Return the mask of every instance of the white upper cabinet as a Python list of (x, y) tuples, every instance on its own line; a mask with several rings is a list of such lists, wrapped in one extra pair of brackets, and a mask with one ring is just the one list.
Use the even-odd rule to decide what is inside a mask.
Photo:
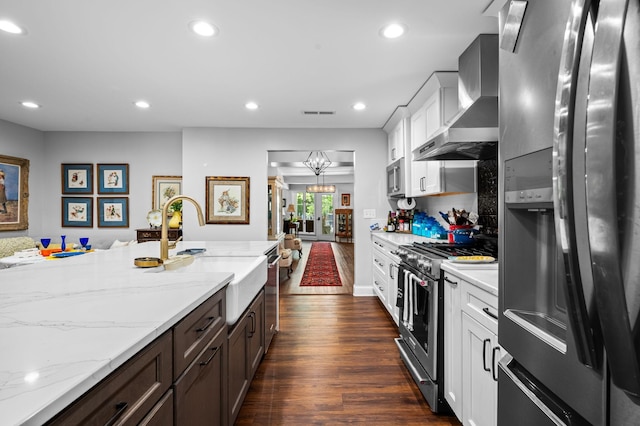
[(458, 110), (458, 76), (457, 72), (437, 72), (433, 74), (414, 98), (409, 106), (411, 113), (412, 132), (410, 145), (412, 151), (422, 145), (437, 132), (451, 118), (455, 115)]
[(384, 129), (388, 134), (388, 164), (390, 164), (405, 157), (405, 153), (408, 149), (408, 118), (409, 114), (406, 107), (398, 107), (387, 124)]
[[(411, 151), (421, 146), (429, 139), (435, 135), (458, 110), (457, 95), (457, 87), (458, 81), (457, 72), (436, 72), (428, 80), (409, 106), (412, 112), (410, 120), (410, 147)], [(407, 196), (416, 197), (446, 192), (446, 182), (442, 179), (445, 175), (445, 162), (437, 161), (410, 161), (409, 182)]]

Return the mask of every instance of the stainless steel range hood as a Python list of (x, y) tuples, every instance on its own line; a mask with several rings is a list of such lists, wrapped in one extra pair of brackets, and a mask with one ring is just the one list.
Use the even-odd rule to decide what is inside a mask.
[(498, 34), (480, 34), (471, 44), (459, 58), (458, 105), (460, 109), (456, 115), (434, 136), (424, 144), (413, 151), (415, 160), (464, 160), (493, 158), (497, 156), (498, 131)]

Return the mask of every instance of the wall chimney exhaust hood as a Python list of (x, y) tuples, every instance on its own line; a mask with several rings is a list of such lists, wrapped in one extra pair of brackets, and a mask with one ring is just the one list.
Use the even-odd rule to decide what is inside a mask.
[(498, 34), (480, 34), (459, 57), (458, 86), (458, 113), (428, 141), (413, 151), (415, 160), (464, 160), (493, 158), (497, 156), (498, 133)]

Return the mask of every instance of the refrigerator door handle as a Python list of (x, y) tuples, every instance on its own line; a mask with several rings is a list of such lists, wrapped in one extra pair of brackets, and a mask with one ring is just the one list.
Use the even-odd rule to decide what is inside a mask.
[(622, 46), (629, 0), (613, 0), (600, 3), (593, 50), (589, 87), (589, 101), (587, 109), (586, 148), (585, 152), (587, 229), (590, 248), (595, 297), (597, 304), (608, 362), (613, 382), (627, 393), (636, 396), (640, 396), (640, 341), (632, 329), (630, 316), (637, 314), (628, 312), (625, 290), (625, 281), (620, 264), (616, 193), (616, 145), (618, 94), (618, 85), (623, 55)]
[(563, 256), (565, 268), (564, 286), (567, 303), (567, 314), (574, 335), (577, 355), (580, 362), (592, 368), (597, 368), (598, 362), (595, 342), (589, 319), (578, 262), (575, 219), (572, 214), (573, 210), (572, 158), (574, 118), (577, 84), (583, 37), (591, 5), (591, 0), (573, 0), (570, 15), (567, 21), (565, 32), (557, 85), (554, 120), (553, 163), (553, 199), (556, 234)]

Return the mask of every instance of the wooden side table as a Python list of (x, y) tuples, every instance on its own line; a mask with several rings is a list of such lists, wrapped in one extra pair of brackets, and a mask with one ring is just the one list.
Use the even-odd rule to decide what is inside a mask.
[(297, 237), (298, 236), (299, 226), (299, 222), (288, 222), (288, 228), (287, 233), (293, 234)]
[[(137, 229), (137, 242), (155, 241), (159, 241), (161, 237), (161, 228), (148, 228), (146, 229)], [(168, 229), (168, 236), (169, 240), (174, 241), (182, 236), (182, 229)]]

